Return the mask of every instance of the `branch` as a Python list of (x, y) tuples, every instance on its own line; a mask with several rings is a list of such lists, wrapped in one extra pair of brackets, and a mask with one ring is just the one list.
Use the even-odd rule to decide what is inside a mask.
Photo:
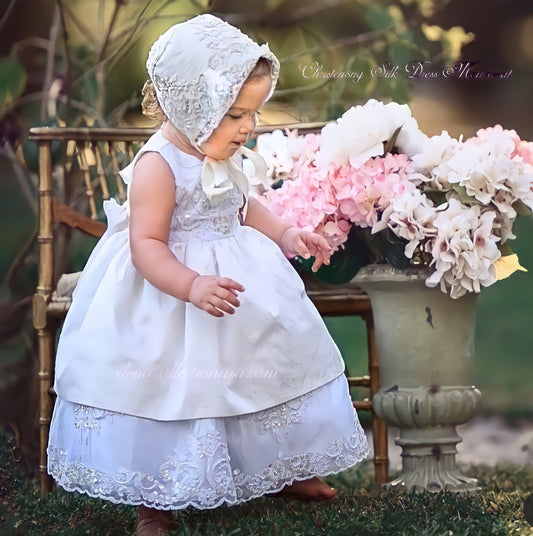
[[(70, 56), (70, 52), (68, 38), (68, 33), (66, 25), (63, 2), (62, 0), (56, 0), (60, 15), (61, 22), (63, 30), (63, 43), (65, 50), (66, 70), (65, 68), (66, 79), (71, 81), (72, 77), (72, 64)], [(66, 117), (68, 117), (69, 113), (71, 96), (70, 89), (67, 94), (67, 97), (65, 105), (66, 111)]]
[(128, 36), (126, 40), (119, 48), (116, 52), (106, 59), (87, 70), (84, 74), (74, 81), (74, 84), (78, 84), (103, 65), (107, 64), (108, 72), (112, 70), (123, 54), (128, 51), (131, 42), (134, 36), (141, 29), (153, 20), (158, 19), (158, 13), (171, 4), (172, 4), (173, 0), (168, 0), (162, 5), (146, 20), (142, 20), (143, 17), (149, 5), (154, 0), (149, 0), (136, 19), (129, 27), (129, 31), (125, 31), (120, 34), (119, 37), (126, 35)]
[(4, 154), (7, 159), (12, 163), (12, 167), (21, 190), (29, 205), (34, 214), (37, 215), (37, 202), (35, 196), (28, 183), (28, 176), (29, 170), (20, 161), (17, 157), (15, 152), (9, 142), (6, 142), (0, 149), (0, 154)]
[(9, 17), (9, 16), (15, 5), (17, 0), (11, 0), (11, 1), (4, 14), (1, 20), (0, 21), (0, 31), (2, 28), (6, 23)]
[(118, 14), (121, 8), (124, 4), (124, 0), (115, 0), (115, 4), (114, 9), (109, 26), (108, 26), (105, 37), (102, 44), (98, 57), (98, 62), (100, 62), (104, 59), (105, 51), (109, 42), (110, 38), (112, 32), (118, 17)]
[(325, 45), (319, 45), (310, 49), (305, 50), (280, 59), (280, 62), (289, 62), (307, 54), (312, 54), (327, 49), (339, 48), (351, 45), (359, 45), (373, 40), (379, 38), (382, 34), (386, 34), (387, 29), (381, 29), (353, 36), (346, 37)]
[[(68, 3), (65, 3), (61, 0), (57, 0), (63, 13), (67, 15), (71, 19), (73, 24), (74, 24), (93, 46), (96, 50), (97, 40), (91, 32), (89, 28), (82, 23), (74, 14), (72, 10), (68, 7)], [(66, 25), (65, 30), (66, 32)]]
[(297, 23), (303, 20), (313, 17), (323, 11), (340, 7), (345, 4), (348, 5), (354, 3), (349, 0), (323, 0), (319, 3), (313, 3), (295, 10), (294, 15), (289, 19), (285, 19), (283, 22), (288, 24)]
[(60, 25), (60, 13), (57, 5), (54, 10), (53, 18), (50, 30), (50, 36), (48, 42), (48, 48), (47, 52), (45, 73), (43, 87), (43, 92), (45, 96), (41, 103), (41, 121), (48, 115), (56, 115), (49, 112), (53, 100), (55, 100), (50, 93), (55, 65), (55, 55), (57, 39)]
[(7, 286), (9, 289), (10, 287), (16, 271), (23, 262), (28, 252), (33, 245), (37, 237), (38, 229), (34, 229), (33, 231), (15, 257), (7, 271), (4, 277), (2, 282), (2, 286)]
[[(99, 114), (97, 110), (90, 106), (82, 102), (75, 100), (70, 100), (70, 97), (63, 95), (59, 95), (57, 98), (61, 103), (69, 105), (83, 112), (99, 121), (102, 126), (107, 126), (107, 122), (101, 114)], [(42, 99), (44, 96), (44, 92), (38, 91), (22, 97), (6, 105), (4, 111), (10, 110), (31, 102)]]
[(122, 53), (130, 43), (136, 30), (136, 27), (146, 11), (153, 0), (148, 0), (144, 7), (141, 10), (136, 19), (129, 27), (129, 31), (125, 32), (119, 36), (126, 35), (128, 36), (126, 40), (119, 49), (119, 50), (112, 55), (106, 59), (102, 59), (84, 73), (84, 74), (74, 81), (73, 85), (80, 83), (88, 76), (94, 72), (101, 68), (107, 63), (111, 62), (117, 55)]
[(123, 102), (117, 106), (107, 115), (109, 124), (114, 125), (118, 123), (124, 116), (126, 111), (134, 108), (139, 106), (141, 101), (140, 96), (134, 95), (127, 100), (128, 101)]
[(40, 48), (46, 50), (48, 49), (48, 40), (43, 38), (35, 37), (30, 37), (17, 42), (13, 46), (11, 50), (13, 55), (18, 55), (19, 52), (25, 48), (29, 47), (33, 47)]
[(274, 90), (274, 97), (285, 97), (290, 95), (304, 92), (308, 92), (320, 89), (333, 82), (333, 79), (327, 79), (318, 83), (307, 86), (300, 86), (292, 88), (289, 88), (281, 90)]
[(351, 0), (321, 0), (321, 2), (309, 3), (303, 7), (297, 8), (289, 14), (284, 14), (281, 17), (279, 11), (268, 12), (250, 13), (229, 13), (214, 12), (212, 13), (228, 21), (230, 24), (238, 26), (245, 25), (282, 27), (295, 25), (315, 16), (324, 11), (338, 8), (344, 5), (349, 5), (353, 3)]
[(168, 5), (172, 3), (172, 0), (168, 0), (157, 9), (151, 17), (149, 17), (147, 21), (143, 21), (143, 18), (149, 6), (153, 0), (148, 0), (148, 2), (138, 15), (133, 24), (133, 31), (130, 31), (128, 37), (115, 53), (108, 58), (108, 62), (111, 64), (109, 68), (110, 71), (127, 49), (137, 31), (142, 27), (144, 27), (147, 23), (156, 18), (158, 13)]

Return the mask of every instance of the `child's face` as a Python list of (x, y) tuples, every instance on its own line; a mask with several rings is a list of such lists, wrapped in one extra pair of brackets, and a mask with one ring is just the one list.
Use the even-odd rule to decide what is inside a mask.
[(270, 94), (272, 81), (268, 75), (251, 80), (243, 85), (235, 101), (211, 136), (201, 146), (202, 151), (209, 157), (216, 160), (225, 160), (234, 154), (249, 138), (253, 134), (256, 124), (256, 115)]

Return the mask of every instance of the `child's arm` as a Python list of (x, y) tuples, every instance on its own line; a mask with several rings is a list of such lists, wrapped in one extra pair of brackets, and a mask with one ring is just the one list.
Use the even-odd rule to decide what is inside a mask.
[(316, 233), (302, 230), (292, 225), (273, 213), (259, 201), (251, 197), (249, 203), (245, 224), (252, 227), (261, 232), (278, 244), (287, 257), (293, 257), (297, 255), (308, 258), (312, 255), (316, 258), (311, 269), (316, 272), (322, 264), (329, 264), (329, 260), (332, 253), (332, 250), (325, 238)]
[(183, 301), (189, 301), (198, 307), (215, 316), (219, 317), (226, 313), (232, 314), (239, 303), (236, 293), (245, 290), (242, 286), (229, 278), (201, 275), (178, 261), (167, 245), (169, 237), (172, 214), (175, 206), (175, 188), (172, 172), (162, 157), (156, 153), (146, 153), (135, 165), (129, 198), (130, 206), (130, 243), (132, 263), (145, 279), (161, 291)]

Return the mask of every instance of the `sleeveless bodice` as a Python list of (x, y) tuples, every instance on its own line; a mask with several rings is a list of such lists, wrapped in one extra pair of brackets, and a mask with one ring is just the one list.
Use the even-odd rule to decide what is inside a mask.
[[(176, 190), (175, 194), (176, 204), (172, 218), (170, 235), (169, 240), (177, 242), (204, 241), (214, 240), (232, 234), (239, 223), (238, 218), (239, 210), (243, 202), (243, 196), (236, 186), (219, 203), (212, 203), (207, 197), (202, 188), (201, 179), (202, 164), (199, 160), (197, 164), (186, 167), (181, 163), (178, 173), (173, 169), (175, 177)], [(188, 160), (189, 155), (181, 154), (177, 148), (172, 147), (171, 150), (175, 151), (178, 160)]]

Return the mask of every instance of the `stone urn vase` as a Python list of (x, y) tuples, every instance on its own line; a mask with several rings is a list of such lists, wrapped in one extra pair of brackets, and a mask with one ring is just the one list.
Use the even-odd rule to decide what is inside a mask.
[(371, 265), (362, 268), (352, 282), (367, 291), (372, 306), (380, 371), (381, 390), (372, 397), (375, 412), (390, 425), (398, 427), (401, 433), (395, 442), (402, 448), (402, 471), (398, 478), (386, 485), (386, 489), (394, 489), (438, 492), (443, 490), (465, 492), (479, 489), (477, 480), (464, 476), (456, 462), (457, 445), (461, 440), (454, 427), (466, 422), (476, 414), (481, 400), (481, 392), (472, 385), (476, 306), (476, 295), (472, 293), (454, 300), (437, 288), (428, 288), (424, 282), (430, 272), (416, 267), (399, 270), (387, 265)]

